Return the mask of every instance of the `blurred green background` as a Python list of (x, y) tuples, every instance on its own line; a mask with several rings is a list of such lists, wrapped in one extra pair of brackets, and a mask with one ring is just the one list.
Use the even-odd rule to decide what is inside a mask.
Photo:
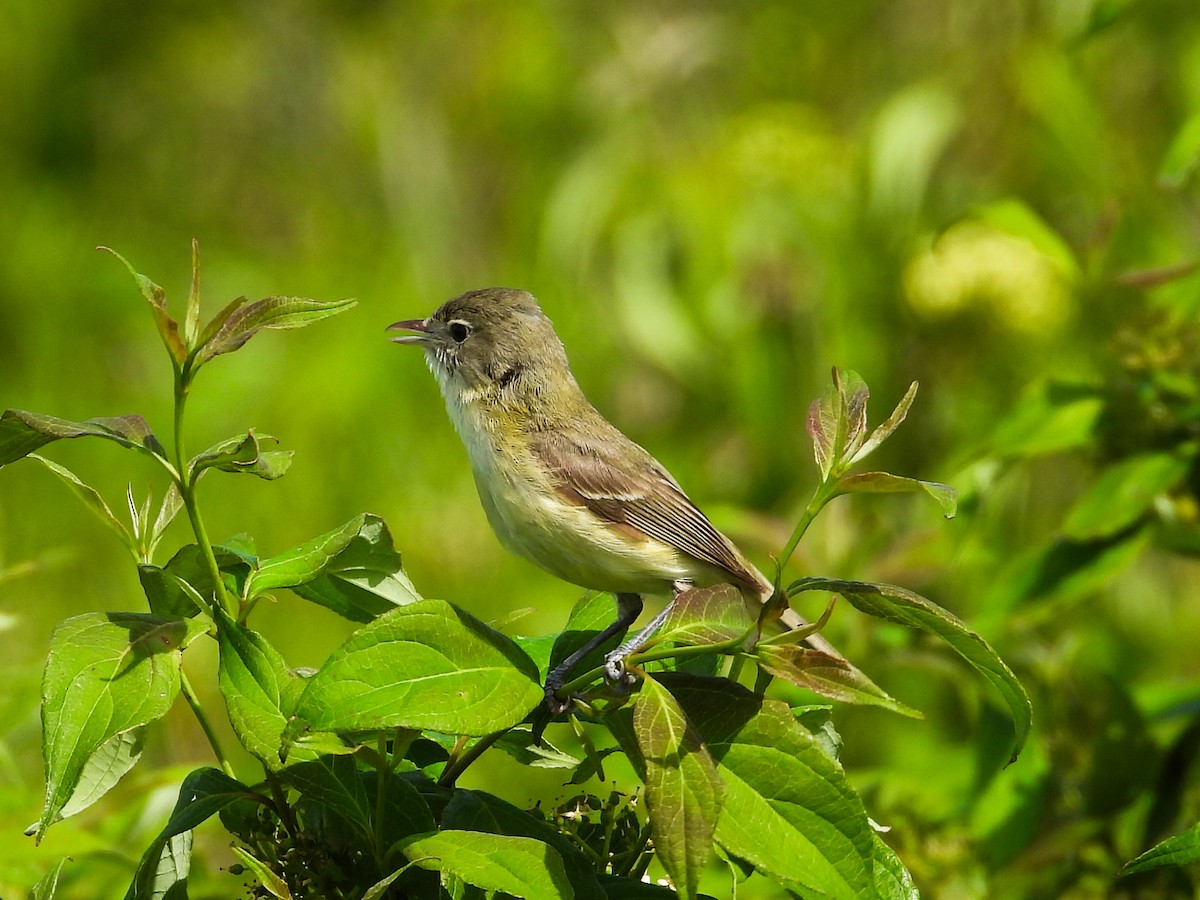
[[(870, 710), (837, 710), (848, 773), (929, 896), (1096, 896), (1112, 889), (1117, 866), (1196, 819), (1200, 622), (1187, 483), (1147, 512), (1150, 524), (1039, 580), (1028, 572), (1061, 537), (1065, 514), (1122, 449), (1119, 415), (1104, 440), (1058, 442), (1048, 413), (1042, 442), (998, 452), (994, 430), (1050, 379), (1105, 386), (1109, 412), (1146, 399), (1136, 373), (1169, 371), (1185, 395), (1198, 366), (1188, 335), (1200, 294), (1191, 266), (1200, 256), (1200, 19), (1193, 0), (890, 0), (714, 3), (106, 2), (8, 0), (0, 19), (0, 404), (74, 418), (140, 412), (169, 432), (171, 372), (144, 305), (118, 262), (92, 248), (109, 245), (166, 288), (178, 311), (187, 293), (190, 239), (199, 239), (207, 314), (240, 294), (359, 298), (353, 312), (294, 334), (266, 334), (203, 372), (189, 409), (193, 449), (253, 426), (298, 452), (283, 482), (209, 477), (202, 496), (215, 540), (247, 531), (269, 555), (368, 510), (386, 517), (418, 590), (454, 601), (487, 620), (532, 607), (514, 630), (541, 635), (559, 628), (579, 591), (502, 552), (484, 521), (462, 451), (419, 354), (388, 344), (382, 328), (469, 289), (502, 284), (534, 291), (559, 329), (580, 382), (599, 409), (662, 460), (715, 520), (761, 564), (782, 545), (816, 480), (803, 415), (834, 364), (858, 370), (872, 387), (878, 422), (914, 378), (922, 383), (915, 410), (877, 460), (892, 472), (955, 483), (966, 502), (953, 522), (913, 497), (838, 500), (817, 523), (788, 571), (896, 582), (921, 591), (977, 626), (1025, 680), (1035, 701), (1035, 741), (1018, 764), (1001, 772), (1010, 734), (993, 694), (937, 645), (839, 608), (827, 633), (872, 677), (928, 717), (922, 724)], [(41, 849), (19, 836), (41, 808), (38, 681), (52, 627), (75, 612), (143, 608), (135, 573), (116, 543), (46, 471), (26, 462), (0, 472), (0, 894), (17, 896), (58, 856), (75, 855), (73, 897), (120, 895), (129, 864), (166, 817), (181, 771), (210, 761), (197, 727), (182, 708), (153, 733), (147, 761), (99, 807), (53, 828)], [(293, 665), (318, 665), (351, 626), (288, 594), (256, 620)], [(161, 494), (165, 484), (131, 453), (85, 442), (49, 452), (119, 504), (127, 484)], [(472, 777), (521, 806), (572, 792), (500, 759)], [(1170, 434), (1143, 443), (1188, 448), (1200, 433), (1185, 403)], [(208, 843), (211, 897), (230, 891), (221, 834)], [(1194, 896), (1186, 873), (1144, 889)], [(214, 660), (189, 651), (195, 682), (210, 683)], [(779, 896), (753, 881), (741, 896)]]

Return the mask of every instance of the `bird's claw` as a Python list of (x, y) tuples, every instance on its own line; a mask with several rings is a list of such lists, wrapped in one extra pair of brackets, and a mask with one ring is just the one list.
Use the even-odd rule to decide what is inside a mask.
[(556, 695), (566, 682), (567, 671), (560, 666), (550, 672), (547, 677), (544, 688), (545, 696), (545, 705), (552, 715), (559, 715), (566, 712), (575, 704), (572, 697), (561, 698)]
[(617, 651), (609, 653), (605, 658), (604, 665), (605, 679), (611, 689), (621, 695), (628, 695), (639, 678), (625, 668), (625, 655)]

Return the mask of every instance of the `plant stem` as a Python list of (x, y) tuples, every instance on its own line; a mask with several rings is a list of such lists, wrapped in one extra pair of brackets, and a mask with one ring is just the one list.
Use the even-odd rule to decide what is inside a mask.
[(780, 569), (786, 566), (804, 534), (825, 504), (835, 495), (838, 476), (832, 475), (820, 484), (802, 514), (788, 542), (781, 553), (778, 563)]
[(482, 737), (459, 755), (448, 763), (437, 783), (442, 787), (453, 787), (456, 781), (471, 764), (510, 729), (506, 729)]
[(192, 528), (214, 584), (214, 601), (232, 615), (234, 611), (231, 599), (225, 590), (219, 566), (200, 513), (195, 494), (196, 479), (186, 467), (183, 421), (190, 387), (190, 379), (188, 373), (176, 371), (174, 402), (174, 444), (178, 474), (177, 485)]
[(224, 754), (214, 730), (200, 702), (185, 673), (181, 669), (180, 674), (182, 694), (196, 717), (224, 773), (232, 778), (236, 777), (231, 765)]

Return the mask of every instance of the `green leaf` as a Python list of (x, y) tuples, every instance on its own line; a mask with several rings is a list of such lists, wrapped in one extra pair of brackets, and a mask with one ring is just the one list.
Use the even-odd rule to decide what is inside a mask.
[(393, 774), (382, 781), (384, 793), (383, 802), (379, 803), (378, 792), (381, 782), (376, 772), (364, 771), (358, 774), (366, 788), (372, 814), (372, 826), (378, 830), (380, 846), (386, 849), (404, 838), (434, 830), (437, 826), (428, 802), (413, 784), (404, 778)]
[(374, 835), (372, 824), (372, 804), (353, 757), (340, 756), (324, 756), (312, 761), (299, 763), (288, 768), (286, 774), (287, 781), (302, 794), (306, 802), (314, 804), (321, 809), (323, 815), (335, 814), (343, 825), (337, 830), (342, 836), (366, 847), (374, 846)]
[(402, 842), (399, 846), (405, 857), (420, 867), (451, 875), (482, 889), (533, 900), (570, 900), (576, 896), (567, 877), (560, 855), (553, 848), (539, 840), (469, 831), (446, 830)]
[(165, 291), (147, 277), (137, 272), (125, 258), (109, 247), (98, 247), (117, 258), (129, 271), (143, 296), (150, 305), (159, 333), (168, 352), (176, 366), (182, 366), (187, 356), (187, 349), (179, 331), (178, 322), (168, 314)]
[(15, 409), (7, 409), (0, 416), (0, 467), (22, 458), (54, 440), (87, 437), (99, 437), (165, 459), (165, 451), (142, 417), (135, 415), (93, 418), (81, 423)]
[(123, 522), (118, 519), (104, 500), (96, 490), (83, 482), (66, 468), (35, 454), (30, 454), (29, 458), (40, 462), (66, 484), (79, 499), (106, 525), (114, 532), (134, 557), (138, 558), (138, 550), (135, 539)]
[(324, 731), (358, 731), (400, 727), (479, 737), (514, 726), (542, 702), (543, 693), (535, 666), (511, 639), (442, 600), (421, 600), (389, 611), (356, 631), (308, 681), (295, 714), (312, 728)]
[[(612, 596), (606, 593), (588, 592), (577, 601), (572, 609), (565, 627), (554, 640), (549, 659), (549, 668), (555, 667), (570, 655), (614, 621), (616, 613)], [(609, 641), (598, 647), (577, 665), (576, 670), (582, 672), (599, 665), (605, 654), (616, 647), (624, 636), (623, 632), (614, 635)]]
[(953, 614), (914, 592), (892, 585), (842, 581), (817, 577), (799, 579), (788, 590), (789, 595), (808, 590), (827, 590), (841, 595), (859, 610), (873, 616), (929, 632), (939, 636), (995, 686), (1007, 704), (1014, 721), (1016, 740), (1010, 762), (1018, 758), (1031, 726), (1032, 709), (1028, 696), (1014, 674), (986, 641)]
[(691, 589), (679, 594), (656, 638), (688, 645), (704, 645), (727, 642), (749, 634), (755, 623), (738, 588), (728, 584), (721, 584), (712, 587)]
[[(712, 755), (725, 788), (724, 803), (715, 834), (716, 841), (731, 855), (751, 862), (757, 869), (788, 886), (803, 885), (802, 893), (849, 899), (870, 896), (874, 855), (871, 828), (861, 801), (839, 766), (781, 702), (764, 699), (727, 680), (666, 673), (658, 678), (671, 694)], [(643, 764), (626, 731), (631, 714), (623, 709), (611, 717), (615, 733), (637, 767)]]
[(957, 510), (957, 493), (954, 488), (944, 484), (919, 480), (883, 472), (867, 472), (843, 477), (836, 482), (837, 494), (860, 493), (901, 493), (924, 492), (938, 503), (945, 518), (953, 518)]
[(394, 547), (390, 531), (381, 518), (367, 514), (360, 517), (362, 525), (347, 544), (329, 560), (318, 577), (304, 583), (292, 586), (291, 590), (301, 597), (325, 607), (352, 621), (367, 622), (393, 608), (421, 599), (402, 567), (401, 555)]
[(166, 530), (183, 507), (182, 497), (176, 484), (172, 482), (165, 493), (158, 514), (145, 540), (145, 559), (152, 559), (159, 543)]
[(288, 588), (306, 599), (324, 606), (353, 621), (366, 622), (393, 608), (419, 599), (417, 592), (403, 571), (401, 557), (394, 547), (390, 532), (382, 519), (371, 514), (360, 514), (339, 528), (261, 563), (246, 582), (245, 595), (250, 599), (268, 590)]
[(131, 613), (90, 613), (66, 619), (54, 632), (44, 673), (42, 692), (43, 754), (46, 766), (46, 798), (41, 818), (34, 828), (38, 841), (52, 823), (93, 803), (118, 781), (136, 762), (141, 750), (140, 728), (166, 714), (179, 691), (181, 651), (205, 629), (194, 621)]
[(55, 863), (35, 885), (29, 894), (28, 900), (53, 900), (57, 890), (58, 883), (63, 867), (68, 860), (64, 858)]
[(1185, 477), (1192, 463), (1191, 458), (1169, 453), (1146, 453), (1127, 458), (1107, 468), (1070, 510), (1063, 527), (1064, 535), (1076, 541), (1086, 541), (1111, 536), (1133, 524), (1149, 510), (1158, 496), (1171, 490)]
[[(599, 878), (599, 882), (608, 900), (674, 900), (678, 895), (667, 886), (652, 883), (629, 877), (620, 877), (604, 875)], [(699, 895), (704, 900), (713, 900), (707, 895)]]
[(1118, 874), (1122, 877), (1166, 866), (1182, 866), (1200, 862), (1200, 822), (1185, 831), (1164, 840), (1123, 866)]
[(351, 299), (326, 302), (295, 297), (271, 297), (248, 303), (241, 297), (223, 311), (205, 330), (194, 356), (193, 368), (197, 368), (218, 355), (235, 351), (242, 346), (261, 329), (289, 329), (302, 327), (352, 308), (357, 302)]
[(841, 467), (845, 458), (858, 450), (866, 436), (866, 407), (870, 392), (859, 375), (851, 370), (841, 370), (835, 367), (832, 371), (832, 382), (823, 395), (810, 405), (806, 425), (814, 446), (815, 457), (823, 478), (828, 478), (833, 471)]
[(211, 468), (227, 472), (252, 474), (265, 480), (273, 480), (282, 476), (290, 466), (295, 451), (264, 451), (261, 446), (265, 442), (277, 443), (277, 439), (269, 435), (257, 435), (251, 430), (245, 434), (233, 437), (220, 442), (192, 459), (188, 466), (194, 477), (205, 470)]
[(572, 840), (547, 822), (489, 793), (462, 789), (456, 789), (445, 808), (442, 818), (442, 828), (530, 838), (546, 844), (560, 855), (577, 900), (603, 900), (605, 895), (599, 886), (595, 872), (588, 858)]
[(292, 900), (292, 896), (286, 882), (275, 873), (268, 865), (240, 846), (234, 845), (230, 848), (239, 861), (253, 876), (268, 893), (279, 900)]
[(187, 900), (187, 881), (190, 871), (192, 844), (192, 832), (188, 829), (161, 842), (157, 840), (151, 844), (140, 860), (134, 879), (125, 895), (125, 900)]
[[(201, 609), (184, 585), (189, 586), (211, 605), (216, 593), (207, 562), (200, 547), (194, 543), (181, 547), (163, 568), (146, 563), (138, 567), (139, 579), (153, 612), (165, 615), (192, 616)], [(227, 592), (240, 597), (242, 587), (251, 570), (253, 558), (232, 545), (236, 538), (222, 545), (216, 545), (213, 549)]]
[(696, 897), (701, 876), (712, 853), (713, 838), (725, 793), (725, 787), (708, 749), (671, 694), (653, 678), (646, 678), (632, 711), (632, 728), (644, 770), (645, 794), (648, 816), (658, 859), (669, 874), (678, 893), (685, 898)]
[[(182, 783), (175, 807), (165, 827), (142, 855), (133, 880), (126, 894), (126, 900), (154, 897), (185, 897), (190, 854), (191, 830), (230, 804), (240, 799), (259, 796), (248, 787), (214, 768), (202, 768), (189, 773)], [(177, 885), (181, 885), (177, 892), (171, 892)]]
[(580, 759), (554, 746), (544, 739), (538, 740), (534, 738), (531, 727), (519, 726), (504, 733), (494, 744), (496, 748), (502, 750), (519, 763), (534, 768), (559, 769), (573, 769), (581, 763)]
[(921, 713), (894, 699), (857, 668), (843, 658), (795, 644), (759, 644), (755, 651), (759, 664), (772, 675), (831, 699), (846, 703), (879, 706), (912, 718), (923, 718)]
[[(850, 459), (851, 464), (859, 462), (868, 456), (893, 434), (906, 417), (918, 391), (918, 383), (913, 381), (904, 396), (887, 419), (871, 433), (870, 437), (860, 446)], [(863, 413), (865, 426), (865, 397), (864, 399)]]
[(296, 678), (288, 669), (282, 657), (262, 635), (237, 623), (218, 605), (214, 607), (217, 626), (217, 637), (220, 654), (218, 671), (220, 688), (227, 706), (230, 721), (242, 745), (270, 770), (281, 769), (281, 748), (290, 710), (287, 701), (289, 682)]
[(1081, 275), (1080, 266), (1068, 242), (1025, 202), (1014, 198), (1007, 198), (983, 206), (976, 211), (976, 218), (1006, 233), (1027, 241), (1044, 256), (1053, 261), (1060, 273), (1072, 281), (1078, 280)]
[(1097, 422), (1104, 409), (1104, 399), (1099, 388), (1093, 385), (1056, 382), (1037, 383), (1025, 390), (1010, 413), (987, 438), (987, 452), (995, 456), (1019, 458), (1044, 455), (1087, 446), (1091, 442)]
[(882, 900), (919, 900), (920, 894), (913, 881), (912, 877), (896, 854), (882, 839), (878, 833), (874, 833), (875, 861), (874, 874), (875, 896)]
[(1200, 112), (1196, 112), (1184, 121), (1170, 143), (1158, 173), (1158, 184), (1166, 190), (1179, 190), (1184, 187), (1200, 163)]
[(192, 275), (183, 328), (185, 345), (195, 348), (199, 330), (200, 306), (200, 270), (198, 241), (193, 238), (191, 247), (192, 251)]
[(1013, 561), (1002, 569), (988, 593), (983, 607), (990, 619), (1000, 624), (1008, 612), (1020, 605), (1035, 600), (1045, 609), (1046, 603), (1064, 603), (1083, 599), (1110, 583), (1138, 559), (1152, 541), (1153, 529), (1144, 527), (1105, 539), (1080, 543), (1059, 538), (1047, 546), (1018, 554)]

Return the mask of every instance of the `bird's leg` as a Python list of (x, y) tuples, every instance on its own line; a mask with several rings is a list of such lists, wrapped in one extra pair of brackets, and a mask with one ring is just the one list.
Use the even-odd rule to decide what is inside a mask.
[(567, 681), (567, 676), (574, 667), (597, 647), (601, 645), (614, 635), (625, 630), (637, 619), (643, 608), (643, 602), (640, 595), (633, 593), (616, 593), (617, 616), (616, 620), (568, 656), (549, 673), (545, 685), (546, 702), (552, 713), (557, 714), (565, 711), (569, 705), (569, 701), (561, 700), (554, 695)]
[(693, 586), (690, 582), (678, 580), (672, 584), (672, 598), (665, 608), (660, 612), (637, 634), (606, 655), (604, 665), (606, 678), (610, 684), (621, 686), (627, 690), (637, 679), (625, 670), (625, 659), (651, 639), (668, 618), (679, 596)]

